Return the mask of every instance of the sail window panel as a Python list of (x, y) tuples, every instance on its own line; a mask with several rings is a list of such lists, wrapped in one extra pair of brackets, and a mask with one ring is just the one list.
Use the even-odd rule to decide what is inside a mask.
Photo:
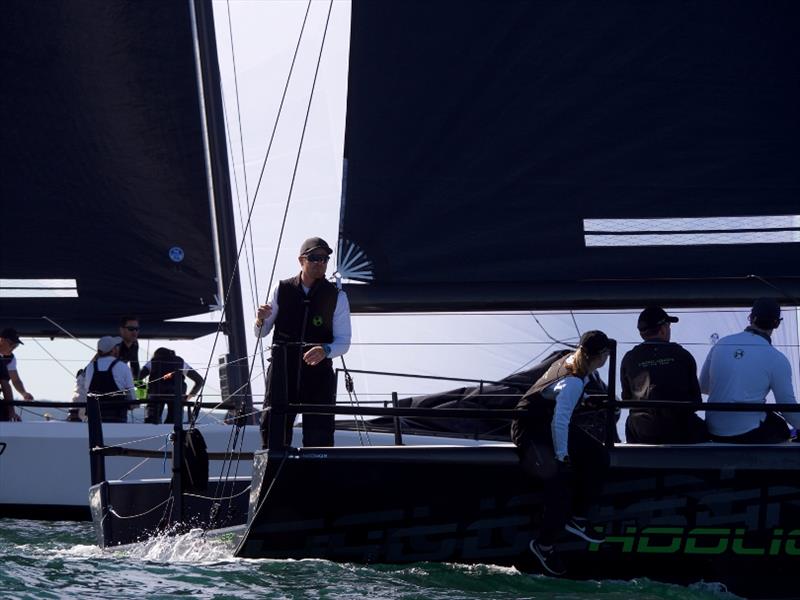
[(77, 284), (75, 279), (0, 279), (0, 298), (78, 298), (78, 293)]
[(800, 215), (780, 215), (773, 216), (630, 219), (583, 219), (586, 247), (671, 246), (774, 244), (800, 243)]

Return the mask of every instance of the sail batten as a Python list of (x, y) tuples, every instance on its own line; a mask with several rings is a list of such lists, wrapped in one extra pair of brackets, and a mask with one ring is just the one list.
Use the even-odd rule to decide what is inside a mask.
[(346, 178), (341, 226), (341, 241), (357, 246), (370, 265), (369, 278), (356, 275), (361, 284), (347, 286), (354, 311), (443, 311), (451, 301), (461, 310), (556, 308), (628, 308), (649, 300), (672, 306), (747, 306), (754, 297), (777, 293), (762, 281), (776, 282), (787, 300), (800, 297), (800, 220), (796, 214), (800, 192), (799, 107), (800, 6), (787, 0), (764, 4), (753, 0), (685, 5), (658, 3), (643, 7), (621, 0), (602, 3), (443, 1), (437, 3), (406, 1), (380, 4), (354, 1), (345, 146)]

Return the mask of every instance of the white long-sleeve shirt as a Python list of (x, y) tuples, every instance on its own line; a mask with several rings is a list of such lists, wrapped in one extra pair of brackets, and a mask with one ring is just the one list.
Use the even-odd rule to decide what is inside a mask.
[[(113, 367), (112, 376), (119, 390), (125, 391), (128, 399), (132, 401), (136, 400), (135, 396), (133, 376), (128, 365), (121, 360)], [(94, 361), (91, 361), (84, 370), (84, 374), (76, 379), (76, 392), (80, 402), (85, 402), (88, 390), (90, 386), (94, 373)], [(119, 360), (113, 356), (108, 355), (97, 358), (97, 363), (99, 371), (106, 371), (114, 360)]]
[[(792, 384), (791, 366), (787, 358), (759, 334), (746, 330), (739, 333), (724, 337), (713, 346), (702, 367), (699, 379), (701, 391), (708, 394), (708, 402), (764, 403), (769, 392), (773, 392), (776, 404), (797, 404)], [(720, 436), (736, 436), (757, 428), (766, 417), (766, 412), (734, 412), (706, 411), (706, 420), (710, 433)], [(800, 428), (800, 413), (787, 413), (782, 414), (795, 428)]]
[[(333, 316), (332, 328), (333, 340), (329, 345), (330, 351), (326, 354), (328, 358), (334, 358), (343, 355), (349, 350), (352, 334), (350, 318), (350, 310), (348, 298), (344, 291), (339, 290)], [(254, 322), (254, 333), (256, 337), (265, 337), (272, 329), (279, 313), (278, 296), (279, 283), (272, 288), (270, 304), (272, 311), (270, 316), (263, 321), (260, 327)], [(306, 295), (311, 289), (302, 285), (302, 287)]]
[(569, 424), (574, 410), (582, 398), (584, 389), (588, 376), (583, 379), (570, 375), (545, 388), (541, 393), (544, 398), (556, 400), (553, 418), (551, 424), (551, 430), (555, 455), (558, 460), (563, 460), (568, 454)]

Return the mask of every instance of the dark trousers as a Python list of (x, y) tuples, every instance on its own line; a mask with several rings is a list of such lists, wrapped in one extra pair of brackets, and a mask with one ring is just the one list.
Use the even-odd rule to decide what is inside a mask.
[(737, 444), (762, 444), (781, 443), (789, 440), (791, 436), (790, 430), (784, 419), (779, 415), (775, 413), (767, 413), (766, 419), (756, 428), (750, 431), (734, 436), (720, 436), (712, 435), (711, 439), (716, 442), (732, 443)]
[(695, 414), (676, 410), (671, 412), (661, 409), (650, 410), (644, 409), (632, 409), (625, 423), (626, 440), (628, 443), (651, 444), (690, 444), (701, 443), (709, 441), (709, 434), (707, 430), (705, 421)]
[(570, 462), (568, 467), (555, 458), (551, 434), (548, 427), (522, 437), (520, 447), (521, 465), (526, 474), (541, 480), (543, 484), (544, 508), (538, 542), (543, 545), (551, 545), (562, 531), (568, 518), (572, 515), (586, 517), (602, 490), (609, 464), (609, 455), (604, 446), (580, 428), (570, 425), (568, 447)]
[[(291, 445), (294, 421), (297, 413), (291, 410), (291, 404), (315, 404), (323, 406), (333, 406), (335, 402), (336, 378), (329, 358), (314, 366), (310, 366), (303, 363), (298, 374), (295, 364), (290, 361), (283, 378), (271, 364), (267, 376), (267, 392), (265, 398), (265, 406), (271, 406), (271, 398), (274, 386), (283, 386), (283, 390), (289, 402), (284, 424), (286, 445)], [(303, 447), (329, 447), (334, 445), (334, 435), (335, 423), (333, 414), (321, 414), (303, 413)], [(269, 434), (269, 412), (264, 412), (261, 423), (262, 443), (266, 448)]]

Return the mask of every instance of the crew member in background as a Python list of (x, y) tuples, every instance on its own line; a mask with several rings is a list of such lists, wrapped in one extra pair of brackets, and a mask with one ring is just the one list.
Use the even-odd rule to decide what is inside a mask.
[(697, 378), (697, 365), (691, 354), (678, 344), (671, 341), (671, 324), (679, 321), (678, 317), (668, 315), (660, 306), (648, 306), (640, 314), (637, 325), (641, 338), (645, 341), (626, 353), (622, 360), (620, 373), (622, 393), (622, 400), (686, 402), (688, 407), (632, 408), (626, 422), (626, 441), (630, 443), (655, 444), (688, 444), (709, 441), (705, 423), (694, 411), (702, 405), (702, 398)]
[(20, 420), (13, 406), (10, 404), (14, 398), (5, 361), (0, 361), (0, 421), (16, 421)]
[[(285, 385), (289, 403), (335, 405), (335, 377), (331, 359), (347, 352), (351, 338), (350, 310), (346, 294), (324, 278), (332, 250), (322, 238), (314, 237), (308, 239), (302, 244), (299, 255), (300, 273), (295, 277), (281, 281), (272, 289), (270, 302), (258, 307), (254, 329), (256, 337), (265, 337), (274, 327), (273, 342), (273, 357), (276, 352), (286, 352), (286, 372), (279, 379), (271, 364), (268, 373), (265, 407), (270, 405), (270, 393), (273, 385)], [(332, 446), (334, 442), (334, 415), (303, 414), (303, 446)], [(286, 420), (285, 443), (290, 446), (292, 439), (292, 427), (296, 414), (288, 414)], [(268, 419), (265, 411), (261, 427), (265, 447), (268, 439)]]
[(553, 363), (547, 371), (526, 393), (517, 405), (517, 409), (527, 409), (528, 415), (513, 420), (511, 430), (512, 441), (518, 446), (523, 471), (542, 481), (544, 489), (544, 509), (538, 536), (530, 541), (529, 548), (539, 560), (545, 570), (554, 575), (562, 575), (567, 571), (554, 546), (558, 534), (564, 530), (589, 542), (600, 543), (605, 542), (605, 536), (594, 528), (588, 518), (590, 509), (601, 492), (609, 462), (609, 455), (603, 444), (574, 423), (575, 409), (583, 409), (584, 388), (594, 372), (606, 363), (612, 343), (603, 332), (595, 330), (586, 332), (581, 336), (578, 349)]
[[(767, 394), (772, 390), (776, 404), (797, 404), (793, 390), (791, 366), (786, 356), (772, 346), (771, 336), (782, 320), (778, 302), (771, 298), (760, 298), (754, 302), (749, 318), (750, 325), (742, 332), (721, 338), (711, 349), (700, 372), (700, 385), (702, 392), (708, 394), (708, 402), (765, 403)], [(796, 428), (800, 427), (800, 412), (785, 412), (785, 419), (778, 413), (706, 411), (706, 420), (712, 439), (719, 442), (746, 444), (757, 443), (777, 443), (789, 440), (791, 435), (786, 419)]]
[(25, 401), (30, 401), (34, 400), (34, 396), (27, 391), (18, 373), (16, 358), (13, 353), (13, 350), (23, 343), (20, 339), (16, 330), (12, 328), (4, 328), (0, 334), (0, 359), (5, 365), (12, 385), (22, 396)]
[(126, 423), (128, 411), (134, 406), (125, 402), (135, 400), (133, 377), (129, 368), (119, 357), (119, 346), (122, 342), (121, 337), (104, 336), (97, 341), (97, 353), (92, 361), (86, 366), (82, 378), (80, 374), (76, 380), (80, 402), (85, 402), (88, 394), (98, 395), (100, 399), (100, 409), (102, 421), (112, 423)]
[[(165, 403), (167, 406), (166, 423), (173, 423), (173, 407), (175, 395), (175, 381), (174, 376), (176, 372), (183, 372), (184, 378), (182, 388), (183, 400), (187, 401), (198, 394), (204, 383), (203, 377), (171, 349), (161, 347), (155, 350), (152, 359), (145, 364), (140, 373), (142, 379), (148, 378), (148, 401), (158, 401), (158, 404), (148, 404), (146, 412), (145, 422), (157, 424), (162, 422), (161, 417)], [(194, 385), (187, 395), (185, 378), (187, 377), (192, 380)]]
[(119, 350), (119, 359), (128, 364), (133, 377), (136, 380), (140, 379), (140, 366), (138, 354), (139, 348), (138, 339), (140, 328), (138, 317), (128, 316), (120, 318), (119, 327), (119, 335), (122, 340)]

